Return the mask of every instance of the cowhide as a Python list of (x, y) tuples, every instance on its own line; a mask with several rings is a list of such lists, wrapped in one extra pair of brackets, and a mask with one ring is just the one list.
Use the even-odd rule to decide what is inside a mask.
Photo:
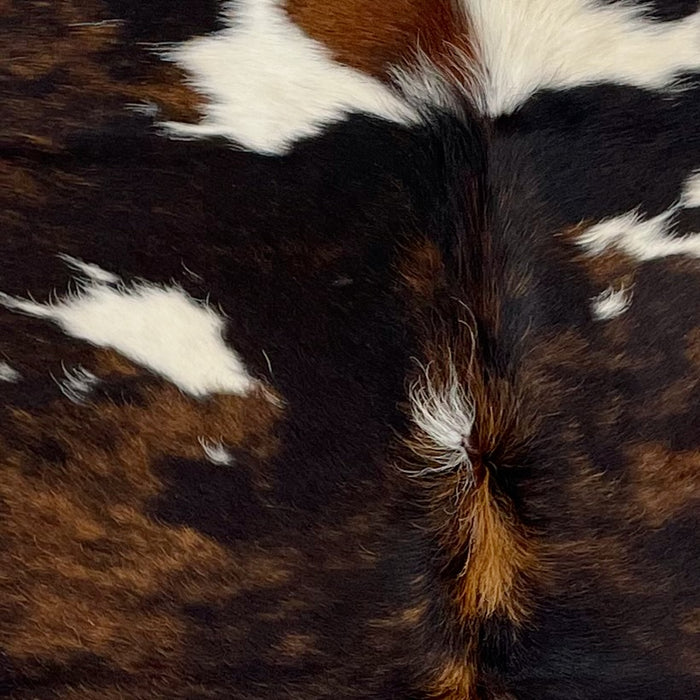
[(8, 0), (0, 3), (0, 406), (0, 696), (21, 699), (123, 699), (690, 700), (700, 693), (700, 9), (693, 0), (178, 0)]

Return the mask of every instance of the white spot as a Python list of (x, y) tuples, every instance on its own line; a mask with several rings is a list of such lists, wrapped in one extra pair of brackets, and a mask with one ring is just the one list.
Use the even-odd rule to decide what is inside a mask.
[(220, 136), (233, 140), (246, 149), (268, 154), (281, 154), (289, 150), (295, 141), (319, 134), (324, 127), (345, 118), (352, 112), (365, 113), (401, 123), (411, 123), (418, 117), (395, 93), (374, 78), (335, 62), (327, 48), (304, 34), (278, 6), (278, 0), (242, 0), (228, 6), (225, 14), (226, 28), (209, 36), (193, 38), (162, 54), (165, 59), (176, 62), (190, 75), (192, 86), (209, 98), (203, 119), (197, 124), (166, 122), (162, 125), (170, 135), (185, 138)]
[(537, 91), (545, 89), (564, 89), (587, 84), (611, 82), (655, 90), (672, 87), (679, 75), (700, 69), (700, 12), (674, 22), (657, 22), (643, 18), (643, 8), (623, 3), (604, 4), (591, 0), (462, 0), (463, 6), (469, 16), (477, 49), (484, 110), (491, 116), (511, 112)]
[(74, 270), (83, 274), (85, 278), (99, 283), (108, 284), (119, 284), (120, 278), (112, 273), (105, 270), (94, 264), (86, 263), (72, 256), (65, 254), (59, 254), (58, 257)]
[(245, 394), (254, 384), (235, 352), (223, 341), (224, 319), (208, 306), (191, 298), (179, 287), (163, 287), (145, 283), (128, 286), (109, 286), (94, 279), (81, 285), (79, 292), (45, 304), (0, 294), (0, 303), (7, 308), (52, 321), (68, 334), (98, 346), (112, 348), (128, 358), (173, 382), (185, 392), (194, 396), (204, 396), (214, 393)]
[(686, 208), (693, 208), (700, 207), (700, 170), (694, 173), (686, 180), (681, 198), (681, 205)]
[(13, 383), (18, 381), (21, 377), (20, 373), (9, 365), (9, 364), (3, 361), (0, 361), (0, 382), (4, 382)]
[(219, 465), (225, 465), (229, 466), (233, 464), (235, 460), (220, 441), (216, 442), (210, 441), (205, 438), (199, 437), (199, 441), (203, 449), (208, 460), (213, 463)]
[(142, 102), (125, 104), (126, 109), (134, 113), (151, 118), (156, 118), (160, 110), (158, 105), (152, 101), (144, 101)]
[(63, 367), (65, 378), (60, 380), (56, 380), (61, 392), (72, 402), (78, 404), (84, 403), (92, 390), (100, 381), (95, 375), (81, 366), (78, 366), (75, 370), (71, 371)]
[(640, 261), (649, 260), (675, 255), (687, 255), (700, 258), (700, 234), (694, 233), (679, 237), (670, 236), (673, 230), (673, 219), (679, 207), (673, 207), (652, 218), (645, 219), (636, 210), (622, 215), (604, 220), (590, 227), (578, 238), (577, 243), (590, 255), (597, 255), (611, 246)]
[(450, 362), (447, 381), (439, 386), (435, 385), (430, 375), (430, 365), (425, 369), (422, 377), (411, 386), (409, 393), (412, 417), (420, 432), (413, 445), (414, 450), (419, 457), (432, 465), (418, 472), (412, 472), (417, 476), (428, 473), (440, 473), (453, 470), (463, 466), (472, 467), (468, 452), (469, 442), (475, 419), (475, 410), (473, 402), (466, 391), (459, 382), (454, 365)]
[(596, 320), (607, 320), (618, 316), (628, 310), (632, 302), (632, 291), (623, 286), (616, 290), (613, 287), (609, 287), (600, 294), (592, 299), (591, 307), (593, 316)]

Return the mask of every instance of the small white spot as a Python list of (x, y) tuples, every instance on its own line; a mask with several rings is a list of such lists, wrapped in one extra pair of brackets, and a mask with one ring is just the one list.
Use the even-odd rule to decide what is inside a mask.
[(679, 237), (673, 237), (669, 235), (673, 230), (673, 223), (678, 207), (672, 208), (652, 218), (645, 219), (636, 210), (622, 215), (604, 220), (590, 227), (578, 238), (577, 243), (590, 255), (598, 255), (611, 246), (640, 261), (656, 259), (674, 255), (687, 255), (693, 257), (700, 257), (700, 234), (694, 233)]
[(172, 137), (191, 138), (222, 136), (240, 144), (243, 148), (266, 154), (284, 154), (299, 140), (319, 134), (326, 125), (345, 119), (350, 113), (365, 113), (400, 123), (413, 123), (418, 116), (400, 97), (376, 79), (334, 61), (328, 48), (304, 34), (279, 6), (279, 0), (242, 0), (237, 3), (228, 3), (225, 14), (226, 28), (208, 36), (193, 38), (163, 53), (162, 58), (178, 63), (190, 76), (193, 87), (209, 98), (203, 119), (197, 124), (166, 122), (161, 124)]
[(151, 118), (156, 118), (160, 110), (158, 105), (154, 102), (150, 101), (145, 101), (143, 102), (126, 104), (126, 109), (134, 113)]
[(233, 457), (220, 441), (214, 442), (202, 437), (198, 438), (208, 460), (213, 463), (219, 465), (224, 465), (228, 466), (233, 465), (235, 461)]
[(121, 279), (112, 273), (105, 270), (94, 264), (86, 263), (72, 256), (65, 254), (59, 254), (58, 257), (74, 270), (83, 274), (86, 279), (105, 284), (117, 284)]
[(685, 182), (681, 199), (681, 205), (685, 208), (696, 208), (700, 207), (700, 171), (697, 171), (690, 176)]
[(21, 378), (21, 374), (7, 363), (3, 361), (0, 361), (0, 382), (4, 382), (13, 383), (19, 381)]
[(632, 302), (632, 291), (627, 289), (623, 285), (617, 291), (613, 287), (609, 287), (600, 294), (592, 299), (591, 307), (593, 316), (597, 320), (607, 320), (618, 316), (628, 310)]
[(609, 82), (656, 90), (672, 88), (680, 74), (700, 70), (700, 12), (674, 22), (656, 22), (643, 17), (643, 7), (625, 3), (605, 4), (590, 0), (461, 0), (469, 19), (477, 49), (484, 111), (491, 115), (510, 113), (537, 91), (547, 89), (565, 89), (582, 85)]
[(100, 381), (94, 374), (81, 366), (71, 371), (63, 367), (65, 378), (56, 381), (63, 394), (72, 402), (78, 404), (84, 404), (92, 390)]
[(423, 376), (410, 387), (409, 396), (413, 420), (420, 432), (414, 443), (414, 450), (419, 457), (432, 465), (411, 474), (418, 476), (428, 473), (438, 473), (451, 471), (464, 466), (471, 468), (471, 463), (468, 451), (470, 438), (475, 420), (475, 410), (473, 402), (464, 388), (460, 385), (454, 365), (450, 361), (448, 377), (442, 385), (436, 386), (431, 378), (430, 365), (424, 369)]
[[(199, 397), (215, 393), (246, 394), (256, 383), (247, 373), (238, 356), (223, 340), (224, 320), (210, 307), (193, 299), (177, 286), (168, 287), (142, 283), (129, 286), (104, 284), (108, 276), (97, 279), (93, 276), (92, 280), (81, 285), (79, 292), (45, 304), (0, 294), (0, 303), (7, 308), (56, 323), (65, 333), (98, 346), (112, 348), (133, 361), (170, 380), (188, 394)], [(93, 268), (81, 262), (81, 270)]]

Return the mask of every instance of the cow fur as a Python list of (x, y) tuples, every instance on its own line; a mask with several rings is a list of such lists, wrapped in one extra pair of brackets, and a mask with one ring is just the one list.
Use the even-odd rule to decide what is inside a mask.
[[(0, 695), (13, 698), (395, 698), (459, 700), (684, 700), (700, 694), (698, 521), (700, 493), (700, 298), (698, 176), (700, 165), (697, 2), (518, 1), (530, 24), (515, 22), (501, 2), (259, 2), (89, 0), (29, 1), (2, 5), (4, 72), (0, 151), (0, 211), (4, 245), (0, 271)], [(280, 69), (276, 38), (292, 41), (304, 59)], [(248, 11), (257, 11), (259, 39), (238, 50)], [(609, 35), (618, 42), (615, 57), (595, 44)], [(557, 42), (569, 27), (581, 43)]]

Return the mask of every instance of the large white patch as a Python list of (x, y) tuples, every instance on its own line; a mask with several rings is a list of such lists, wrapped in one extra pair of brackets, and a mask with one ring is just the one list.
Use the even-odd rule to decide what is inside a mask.
[(238, 356), (223, 340), (224, 319), (208, 306), (192, 298), (177, 286), (168, 287), (142, 283), (129, 286), (110, 284), (116, 277), (96, 266), (68, 258), (71, 266), (84, 272), (88, 277), (80, 281), (78, 292), (45, 304), (0, 294), (0, 304), (10, 309), (54, 322), (67, 334), (87, 341), (97, 346), (112, 348), (133, 361), (168, 379), (188, 394), (199, 397), (214, 393), (244, 394), (254, 386), (254, 381), (247, 373)]
[(177, 63), (189, 74), (193, 87), (209, 99), (203, 119), (197, 124), (169, 122), (164, 124), (169, 135), (189, 138), (223, 136), (236, 142), (246, 149), (268, 154), (283, 154), (298, 140), (318, 134), (324, 127), (354, 112), (365, 113), (401, 123), (410, 123), (416, 119), (415, 113), (396, 94), (376, 80), (360, 72), (335, 62), (327, 48), (304, 34), (278, 6), (278, 0), (242, 0), (227, 7), (225, 17), (228, 27), (211, 35), (192, 39), (168, 51), (164, 57)]
[(681, 73), (700, 70), (700, 11), (679, 21), (662, 23), (642, 18), (642, 9), (619, 3), (609, 5), (590, 0), (460, 0), (470, 18), (480, 66), (483, 107), (490, 116), (511, 112), (540, 89), (563, 89), (592, 83), (611, 82), (656, 90), (670, 86)]
[(674, 207), (653, 218), (645, 218), (637, 211), (628, 212), (623, 215), (604, 220), (586, 229), (576, 241), (589, 255), (596, 255), (611, 247), (615, 248), (640, 261), (650, 260), (675, 255), (686, 255), (700, 258), (700, 234), (695, 233), (680, 237), (672, 237), (673, 223), (678, 207)]

